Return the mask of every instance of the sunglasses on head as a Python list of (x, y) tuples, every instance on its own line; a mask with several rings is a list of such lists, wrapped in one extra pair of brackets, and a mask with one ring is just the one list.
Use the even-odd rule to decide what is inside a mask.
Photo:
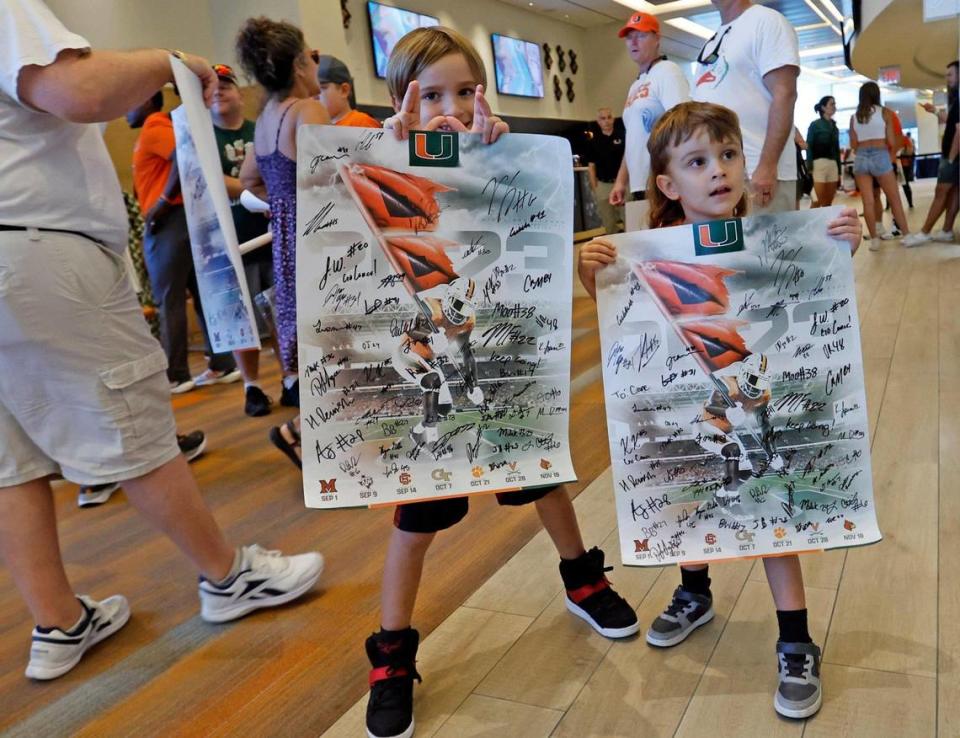
[(235, 77), (235, 74), (233, 70), (230, 66), (223, 64), (213, 64), (213, 70), (217, 76), (224, 77)]

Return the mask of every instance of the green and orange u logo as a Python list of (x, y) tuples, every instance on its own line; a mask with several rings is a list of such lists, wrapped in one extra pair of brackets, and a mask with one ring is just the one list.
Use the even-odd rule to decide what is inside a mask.
[(741, 221), (737, 219), (695, 224), (693, 225), (695, 248), (696, 255), (706, 255), (739, 251), (744, 249)]
[(458, 137), (455, 133), (428, 131), (418, 131), (411, 134), (409, 142), (410, 166), (455, 167), (459, 165)]

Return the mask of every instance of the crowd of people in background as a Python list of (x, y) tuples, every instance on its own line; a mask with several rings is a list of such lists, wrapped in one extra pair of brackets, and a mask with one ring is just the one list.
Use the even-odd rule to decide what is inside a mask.
[[(0, 198), (0, 406), (0, 551), (35, 621), (28, 677), (52, 680), (73, 668), (87, 649), (123, 627), (131, 610), (121, 594), (99, 600), (74, 594), (60, 560), (50, 478), (60, 475), (80, 485), (81, 505), (102, 504), (120, 483), (142, 514), (173, 539), (198, 570), (202, 617), (220, 623), (295, 599), (314, 586), (324, 567), (319, 553), (285, 556), (253, 545), (232, 547), (206, 507), (186, 463), (204, 450), (203, 434), (176, 434), (170, 396), (209, 386), (243, 381), (243, 410), (251, 418), (269, 414), (275, 401), (260, 383), (260, 350), (214, 355), (205, 327), (180, 187), (174, 131), (161, 88), (172, 81), (168, 51), (101, 52), (63, 26), (40, 0), (13, 0), (2, 5), (4, 24), (21, 44), (0, 58), (0, 154), (22, 194)], [(812, 183), (812, 207), (828, 207), (838, 198), (844, 166), (834, 97), (821, 98), (803, 141), (793, 122), (800, 62), (797, 33), (779, 11), (744, 0), (713, 0), (722, 24), (700, 49), (691, 85), (677, 64), (661, 54), (659, 21), (648, 13), (633, 13), (618, 33), (638, 71), (621, 108), (599, 109), (586, 152), (604, 231), (657, 228), (708, 218), (787, 212), (798, 208), (798, 184), (808, 169)], [(290, 23), (251, 17), (235, 40), (240, 65), (265, 93), (258, 117), (249, 121), (238, 77), (230, 66), (174, 51), (204, 86), (239, 242), (271, 234), (271, 245), (243, 256), (244, 275), (252, 295), (266, 296), (257, 327), (281, 364), (280, 404), (299, 407), (296, 301), (297, 130), (302, 125), (381, 126), (357, 107), (353, 80), (345, 63), (311, 48), (300, 29)], [(897, 180), (899, 168), (909, 205), (916, 146), (873, 82), (864, 83), (849, 125), (854, 174), (873, 251), (889, 236), (914, 247), (932, 239), (950, 242), (958, 207), (957, 62), (947, 66), (948, 107), (936, 113), (946, 125), (935, 196), (922, 230), (911, 235)], [(419, 635), (410, 624), (425, 557), (436, 532), (455, 526), (467, 513), (466, 498), (400, 505), (384, 568), (381, 629), (364, 644), (372, 665), (367, 723), (370, 736), (413, 735), (412, 703)], [(428, 126), (477, 134), (489, 145), (510, 130), (485, 101), (486, 70), (471, 42), (452, 29), (418, 28), (399, 41), (387, 66), (387, 81), (395, 114), (383, 123), (399, 139)], [(533, 504), (557, 549), (568, 609), (606, 637), (619, 638), (638, 632), (637, 616), (606, 580), (601, 550), (586, 549), (566, 490), (550, 487), (497, 496), (502, 506)], [(809, 635), (801, 566), (797, 555), (763, 559), (778, 621), (776, 710), (787, 717), (808, 717), (821, 706), (820, 650)], [(98, 129), (87, 124), (124, 116), (139, 133), (133, 155), (134, 191), (144, 222), (143, 255), (159, 320), (160, 345), (151, 334), (126, 274), (127, 216), (117, 178)], [(674, 596), (646, 633), (649, 645), (675, 646), (714, 616), (707, 566), (684, 566)], [(299, 416), (270, 429), (269, 439), (297, 468), (301, 466)], [(193, 376), (188, 365), (188, 292), (205, 342), (205, 369)], [(614, 247), (601, 239), (582, 252), (581, 277), (590, 292), (594, 272), (615, 257)], [(856, 249), (862, 234), (856, 213), (848, 208), (827, 233)], [(239, 202), (245, 190), (266, 203), (268, 215), (251, 212)], [(892, 211), (893, 229), (883, 231), (880, 192)], [(11, 377), (31, 375), (29, 392)], [(795, 144), (807, 146), (799, 166)]]

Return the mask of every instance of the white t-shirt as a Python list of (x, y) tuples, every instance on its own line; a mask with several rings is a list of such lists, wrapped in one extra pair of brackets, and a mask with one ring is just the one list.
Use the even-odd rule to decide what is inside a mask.
[(0, 163), (0, 224), (77, 231), (102, 241), (120, 253), (127, 247), (128, 221), (119, 182), (98, 126), (71, 123), (28, 107), (18, 99), (17, 87), (20, 70), (29, 65), (45, 66), (53, 62), (61, 51), (69, 49), (88, 49), (90, 45), (85, 39), (68, 31), (40, 0), (0, 0)]
[[(765, 74), (784, 66), (800, 66), (797, 34), (783, 15), (776, 11), (760, 5), (753, 5), (730, 23), (720, 27), (714, 37), (706, 42), (698, 59), (708, 59), (715, 51), (718, 58), (711, 64), (698, 63), (694, 79), (693, 100), (723, 105), (735, 111), (739, 117), (743, 136), (748, 176), (757, 168), (764, 142), (772, 96), (762, 81)], [(778, 180), (793, 180), (797, 179), (796, 156), (791, 130), (779, 160), (777, 175)]]
[(624, 158), (629, 175), (629, 188), (631, 192), (646, 191), (650, 167), (650, 160), (647, 144), (652, 128), (665, 111), (680, 103), (690, 100), (689, 85), (680, 68), (672, 61), (660, 60), (634, 81), (629, 90), (622, 117), (626, 128), (626, 137)]

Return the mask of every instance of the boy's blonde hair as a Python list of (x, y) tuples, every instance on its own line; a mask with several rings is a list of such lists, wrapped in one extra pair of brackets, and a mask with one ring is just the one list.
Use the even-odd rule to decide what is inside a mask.
[(386, 82), (392, 99), (397, 106), (403, 99), (410, 82), (415, 81), (425, 69), (447, 55), (454, 53), (462, 54), (475, 78), (473, 83), (486, 85), (487, 79), (484, 64), (477, 51), (467, 38), (453, 29), (440, 26), (434, 26), (415, 29), (401, 38), (395, 46), (389, 58), (386, 73)]
[[(743, 150), (742, 135), (737, 114), (727, 107), (705, 102), (686, 102), (677, 105), (669, 110), (659, 119), (650, 135), (647, 145), (650, 156), (650, 172), (646, 193), (649, 209), (648, 223), (650, 228), (666, 227), (682, 223), (685, 217), (682, 205), (679, 200), (671, 200), (662, 193), (656, 183), (657, 176), (666, 174), (670, 159), (670, 149), (686, 141), (700, 129), (705, 129), (711, 141), (716, 142), (733, 141)], [(734, 209), (734, 217), (743, 217), (747, 211), (747, 199), (745, 191)]]

